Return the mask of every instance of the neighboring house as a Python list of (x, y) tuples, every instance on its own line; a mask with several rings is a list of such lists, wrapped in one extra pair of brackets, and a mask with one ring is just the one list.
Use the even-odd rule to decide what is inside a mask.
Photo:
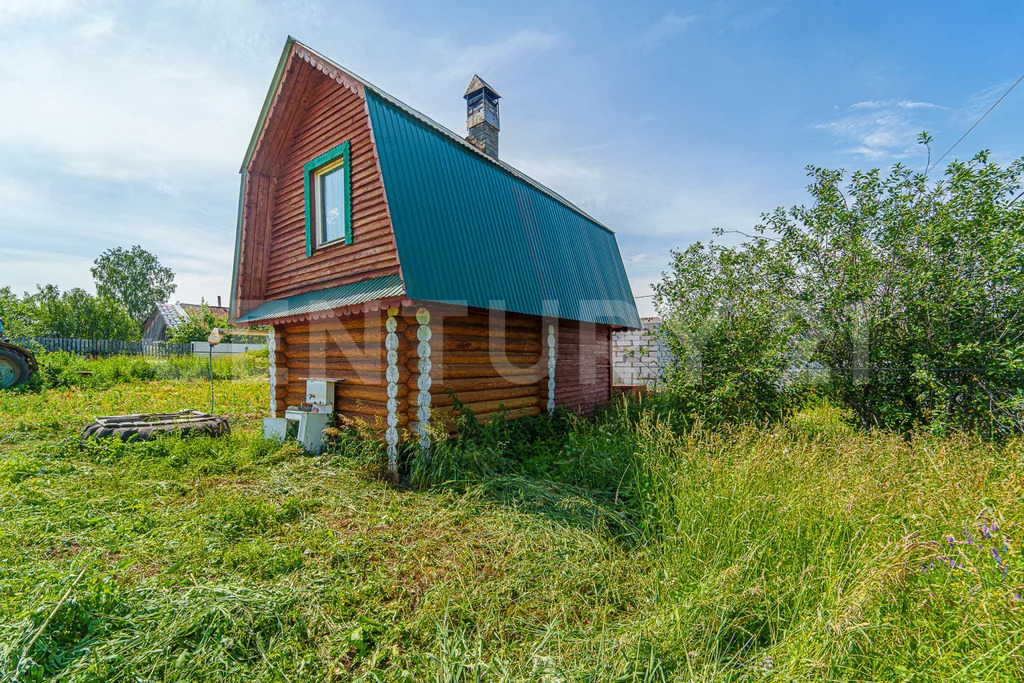
[(612, 329), (641, 327), (614, 233), (564, 198), (498, 159), (498, 92), (476, 76), (466, 93), (469, 139), (461, 137), (306, 46), (288, 38), (243, 163), (231, 306), (231, 319), (242, 325), (271, 325), (271, 415), (306, 402), (308, 378), (336, 380), (333, 403), (336, 414), (381, 428), (392, 451), (403, 428), (422, 432), (432, 416), (450, 412), (457, 400), (484, 420), (506, 409), (513, 415), (531, 415), (560, 406), (587, 414), (610, 398)]
[[(197, 304), (169, 303), (155, 303), (155, 309), (143, 324), (142, 337), (144, 341), (165, 341), (173, 335), (173, 331), (191, 315), (200, 313), (203, 304)], [(207, 306), (217, 318), (223, 318), (228, 316), (228, 309), (220, 306), (220, 297), (218, 297), (218, 306)]]

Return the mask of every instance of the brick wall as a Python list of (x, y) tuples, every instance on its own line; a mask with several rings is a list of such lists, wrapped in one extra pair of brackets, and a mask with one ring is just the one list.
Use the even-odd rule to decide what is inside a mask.
[(639, 330), (620, 330), (613, 333), (613, 364), (615, 385), (654, 385), (660, 377), (663, 368), (671, 361), (672, 357), (658, 340), (657, 332), (661, 324), (661, 319), (657, 317), (641, 318), (643, 327)]

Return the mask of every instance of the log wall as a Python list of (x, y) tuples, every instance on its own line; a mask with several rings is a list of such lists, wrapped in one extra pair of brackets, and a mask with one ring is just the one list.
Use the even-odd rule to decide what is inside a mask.
[(611, 400), (611, 328), (607, 325), (560, 320), (557, 327), (555, 382), (555, 405), (586, 415), (592, 415), (596, 407)]
[[(335, 407), (338, 415), (354, 420), (360, 420), (382, 432), (386, 426), (387, 407), (386, 356), (384, 346), (385, 331), (384, 326), (385, 312), (380, 312), (279, 326), (279, 345), (283, 337), (284, 362), (278, 361), (277, 377), (278, 381), (279, 410), (283, 411), (286, 406), (297, 406), (305, 401), (305, 382), (308, 377), (345, 379), (335, 385)], [(409, 369), (400, 362), (398, 402), (403, 403), (408, 392)], [(406, 322), (399, 319), (398, 328), (404, 336)], [(409, 419), (400, 415), (399, 428), (404, 428)]]
[[(454, 402), (449, 390), (482, 421), (492, 419), (504, 408), (509, 416), (538, 415), (542, 409), (540, 382), (547, 372), (541, 344), (541, 321), (538, 317), (498, 312), (493, 318), (488, 311), (476, 310), (453, 315), (438, 309), (431, 309), (431, 420), (451, 419)], [(410, 319), (406, 332), (410, 369), (408, 414), (415, 421), (418, 405), (417, 339), (415, 321)]]
[[(472, 410), (479, 420), (488, 421), (504, 411), (507, 416), (539, 415), (546, 407), (548, 395), (548, 370), (545, 327), (539, 317), (474, 310), (454, 315), (430, 308), (430, 389), (431, 421), (452, 421), (455, 398)], [(305, 379), (315, 377), (345, 379), (336, 385), (336, 411), (343, 417), (362, 421), (382, 432), (386, 428), (387, 404), (385, 311), (276, 326), (277, 338), (275, 354), (278, 414), (305, 401)], [(596, 406), (609, 401), (611, 390), (611, 350), (609, 326), (555, 320), (556, 331), (555, 405), (586, 415), (592, 414)], [(397, 396), (399, 431), (415, 426), (419, 404), (419, 341), (414, 307), (398, 314), (396, 332), (399, 339)]]

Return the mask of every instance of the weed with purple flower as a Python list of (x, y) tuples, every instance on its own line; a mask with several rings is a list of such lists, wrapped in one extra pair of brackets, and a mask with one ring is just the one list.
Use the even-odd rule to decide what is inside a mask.
[[(926, 572), (943, 571), (949, 575), (957, 575), (965, 578), (972, 577), (972, 585), (975, 579), (987, 585), (998, 584), (1009, 585), (1011, 557), (1015, 555), (1012, 542), (1006, 534), (1000, 531), (999, 521), (984, 521), (986, 514), (970, 528), (960, 532), (960, 538), (954, 534), (947, 535), (944, 544), (935, 544), (943, 546), (943, 551), (937, 555), (929, 556), (922, 561), (922, 570)], [(1012, 599), (1021, 600), (1020, 591), (1013, 591)], [(940, 566), (936, 566), (936, 560)]]

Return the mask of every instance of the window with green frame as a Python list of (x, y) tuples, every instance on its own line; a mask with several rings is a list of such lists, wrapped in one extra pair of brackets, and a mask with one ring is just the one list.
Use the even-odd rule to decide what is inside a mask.
[(304, 165), (304, 187), (306, 242), (306, 253), (309, 258), (315, 249), (337, 243), (352, 244), (350, 142), (346, 141), (311, 160)]

